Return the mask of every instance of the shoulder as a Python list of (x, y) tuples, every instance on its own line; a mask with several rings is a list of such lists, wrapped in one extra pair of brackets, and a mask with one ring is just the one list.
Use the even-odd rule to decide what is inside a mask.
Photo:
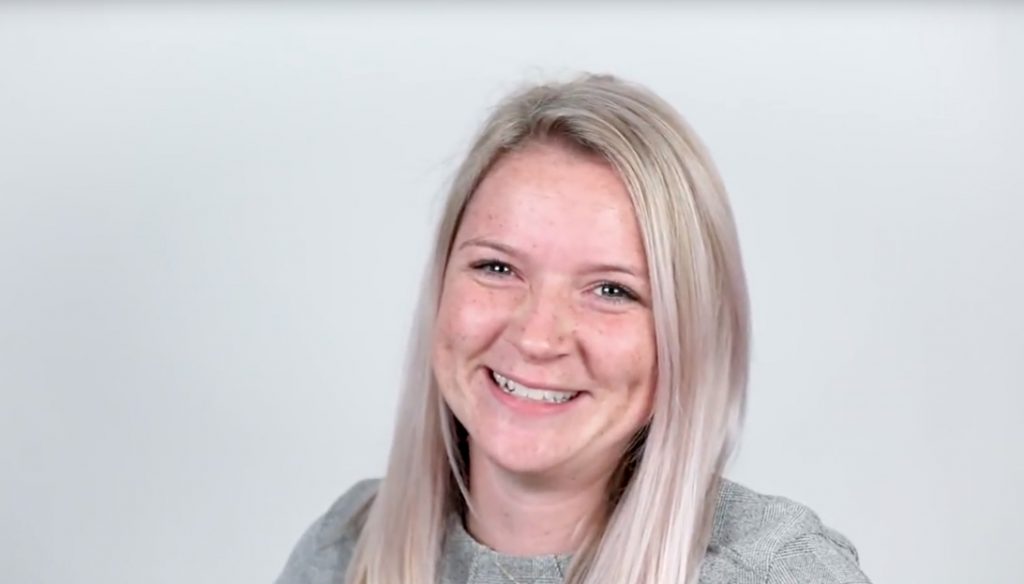
[(804, 505), (783, 497), (762, 494), (726, 479), (722, 484), (717, 502), (712, 533), (702, 572), (701, 584), (709, 584), (740, 579), (772, 584), (797, 582), (809, 584), (865, 584), (870, 582), (860, 569), (858, 555), (852, 543), (837, 531), (825, 525), (811, 509)]
[(359, 534), (360, 525), (354, 520), (375, 496), (379, 485), (379, 479), (367, 479), (357, 483), (336, 499), (326, 512), (314, 521), (302, 535), (290, 554), (282, 572), (276, 580), (276, 584), (323, 584), (343, 582), (345, 572)]

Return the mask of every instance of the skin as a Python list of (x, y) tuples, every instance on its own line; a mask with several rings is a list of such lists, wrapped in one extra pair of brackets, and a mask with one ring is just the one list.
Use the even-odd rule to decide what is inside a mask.
[[(446, 270), (433, 347), (433, 369), (446, 403), (469, 433), (470, 503), (476, 512), (467, 517), (467, 528), (479, 541), (500, 552), (520, 556), (574, 551), (587, 532), (587, 525), (603, 511), (608, 481), (629, 441), (650, 417), (655, 382), (656, 360), (648, 274), (641, 237), (627, 189), (613, 168), (600, 158), (554, 142), (537, 142), (501, 157), (484, 178), (466, 208)], [(564, 406), (540, 405), (503, 395), (491, 378), (492, 370), (531, 386), (582, 392)]]

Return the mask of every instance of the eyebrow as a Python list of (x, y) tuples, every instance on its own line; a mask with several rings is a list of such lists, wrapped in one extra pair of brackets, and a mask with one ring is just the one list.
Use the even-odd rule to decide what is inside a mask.
[[(484, 238), (472, 238), (461, 243), (458, 247), (459, 250), (468, 247), (481, 247), (495, 250), (518, 259), (523, 259), (523, 254), (514, 248), (505, 244)], [(646, 281), (646, 277), (644, 272), (631, 267), (622, 265), (605, 263), (599, 263), (595, 264), (588, 264), (584, 271), (589, 272), (612, 272), (625, 274)]]
[(460, 250), (467, 247), (482, 247), (496, 250), (510, 256), (519, 258), (523, 255), (513, 248), (504, 244), (484, 238), (472, 238), (461, 243), (458, 247)]

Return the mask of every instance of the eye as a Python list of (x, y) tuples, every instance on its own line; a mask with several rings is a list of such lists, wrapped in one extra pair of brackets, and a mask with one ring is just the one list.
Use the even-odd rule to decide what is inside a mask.
[(488, 275), (503, 276), (507, 276), (513, 273), (512, 267), (507, 263), (496, 260), (484, 260), (471, 265), (472, 269)]
[(624, 302), (625, 301), (637, 301), (638, 297), (628, 288), (622, 285), (612, 282), (604, 282), (596, 286), (595, 291), (598, 295), (614, 301)]

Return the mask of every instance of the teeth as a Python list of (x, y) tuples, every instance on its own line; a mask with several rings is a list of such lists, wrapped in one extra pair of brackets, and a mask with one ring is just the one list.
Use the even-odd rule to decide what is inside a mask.
[(559, 404), (567, 402), (577, 395), (580, 392), (567, 392), (535, 389), (520, 384), (492, 371), (492, 376), (496, 383), (508, 394), (530, 400)]

